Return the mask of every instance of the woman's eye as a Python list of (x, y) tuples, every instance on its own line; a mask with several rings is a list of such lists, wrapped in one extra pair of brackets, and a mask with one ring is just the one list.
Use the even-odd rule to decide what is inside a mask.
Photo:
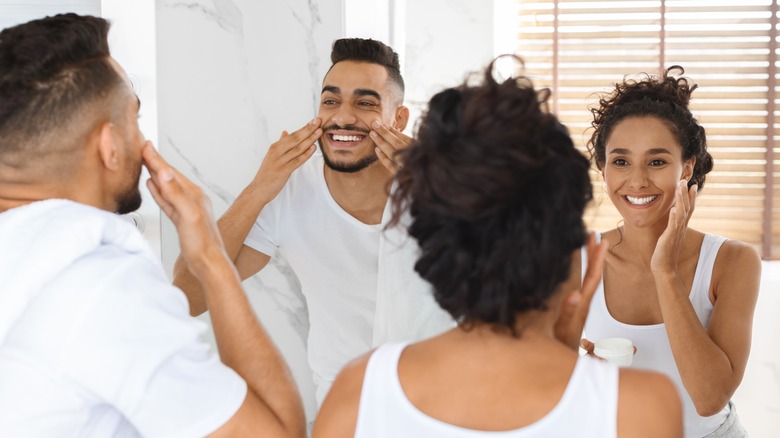
[(618, 166), (624, 166), (628, 165), (628, 164), (627, 160), (623, 159), (616, 159), (613, 161), (613, 165)]
[(654, 167), (662, 166), (667, 163), (663, 160), (659, 159), (655, 159), (650, 162), (650, 165)]

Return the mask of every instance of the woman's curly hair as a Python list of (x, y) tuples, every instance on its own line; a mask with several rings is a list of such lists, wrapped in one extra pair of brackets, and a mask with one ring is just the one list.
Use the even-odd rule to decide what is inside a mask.
[(677, 139), (682, 150), (682, 157), (685, 161), (695, 157), (694, 171), (688, 185), (697, 184), (699, 189), (703, 188), (706, 176), (713, 168), (713, 159), (707, 150), (705, 130), (694, 117), (688, 107), (691, 96), (697, 85), (691, 85), (688, 78), (683, 77), (684, 69), (676, 65), (670, 67), (659, 77), (646, 74), (638, 80), (624, 79), (623, 83), (617, 83), (613, 91), (599, 99), (598, 107), (590, 108), (593, 115), (592, 126), (594, 130), (588, 144), (591, 159), (599, 169), (603, 168), (606, 158), (606, 144), (615, 126), (621, 121), (629, 117), (657, 117), (665, 122)]
[(516, 315), (529, 310), (545, 309), (546, 302), (569, 276), (571, 254), (586, 241), (586, 229), (582, 220), (583, 210), (592, 197), (588, 161), (574, 146), (566, 128), (545, 109), (549, 90), (536, 91), (527, 77), (512, 78), (499, 82), (493, 76), (494, 61), (485, 69), (483, 81), (477, 85), (464, 84), (444, 90), (433, 97), (419, 125), (414, 143), (402, 153), (403, 166), (396, 176), (397, 189), (392, 193), (393, 224), (400, 222), (405, 214), (410, 214), (409, 234), (418, 241), (421, 252), (414, 269), (433, 285), (436, 301), (461, 324), (484, 322), (506, 327), (514, 335)]

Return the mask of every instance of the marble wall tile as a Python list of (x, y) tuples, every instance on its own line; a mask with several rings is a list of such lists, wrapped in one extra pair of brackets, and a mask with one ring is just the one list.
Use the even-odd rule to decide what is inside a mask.
[(460, 85), (469, 73), (483, 69), (494, 58), (494, 0), (419, 0), (406, 2), (404, 10), (402, 31), (404, 32), (403, 61), (404, 77), (407, 89), (406, 100), (411, 112), (411, 120), (415, 122), (427, 102), (433, 95), (445, 88)]
[[(332, 41), (341, 36), (343, 25), (342, 1), (338, 0), (290, 0), (282, 2), (260, 2), (249, 0), (159, 0), (157, 4), (159, 131), (159, 149), (167, 159), (204, 188), (213, 201), (215, 215), (220, 216), (255, 174), (269, 145), (278, 138), (282, 130), (295, 131), (316, 115), (321, 80), (329, 65), (329, 54)], [(307, 414), (311, 419), (314, 411), (313, 387), (305, 350), (308, 321), (307, 310), (296, 278), (284, 261), (275, 259), (260, 274), (246, 281), (244, 285), (260, 319), (269, 331), (290, 365), (303, 396)], [(178, 238), (172, 225), (164, 217), (162, 231), (162, 257), (169, 273), (178, 254)]]

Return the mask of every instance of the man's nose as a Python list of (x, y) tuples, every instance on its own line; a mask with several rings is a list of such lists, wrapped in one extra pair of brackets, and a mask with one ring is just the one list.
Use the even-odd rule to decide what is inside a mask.
[(341, 105), (333, 116), (332, 118), (333, 122), (339, 126), (344, 126), (353, 125), (357, 122), (357, 118), (355, 115), (353, 110), (350, 105)]

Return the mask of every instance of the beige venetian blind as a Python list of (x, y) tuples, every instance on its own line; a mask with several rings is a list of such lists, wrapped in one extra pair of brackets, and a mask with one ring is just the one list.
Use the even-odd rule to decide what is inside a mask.
[[(596, 102), (598, 92), (609, 90), (614, 83), (642, 72), (657, 74), (665, 67), (678, 63), (700, 87), (693, 95), (692, 110), (707, 130), (708, 144), (716, 165), (697, 201), (697, 210), (690, 225), (701, 230), (744, 241), (756, 247), (765, 258), (780, 258), (780, 193), (773, 191), (780, 166), (772, 155), (776, 137), (775, 84), (775, 4), (770, 0), (716, 1), (583, 1), (569, 0), (549, 1), (523, 0), (518, 3), (518, 30), (517, 53), (526, 60), (526, 73), (535, 79), (536, 84), (553, 88), (552, 108), (569, 128), (577, 145), (583, 148), (590, 134), (591, 115), (587, 108)], [(594, 173), (595, 201), (587, 213), (587, 222), (593, 229), (604, 230), (615, 227), (620, 219), (605, 192), (600, 176)]]

